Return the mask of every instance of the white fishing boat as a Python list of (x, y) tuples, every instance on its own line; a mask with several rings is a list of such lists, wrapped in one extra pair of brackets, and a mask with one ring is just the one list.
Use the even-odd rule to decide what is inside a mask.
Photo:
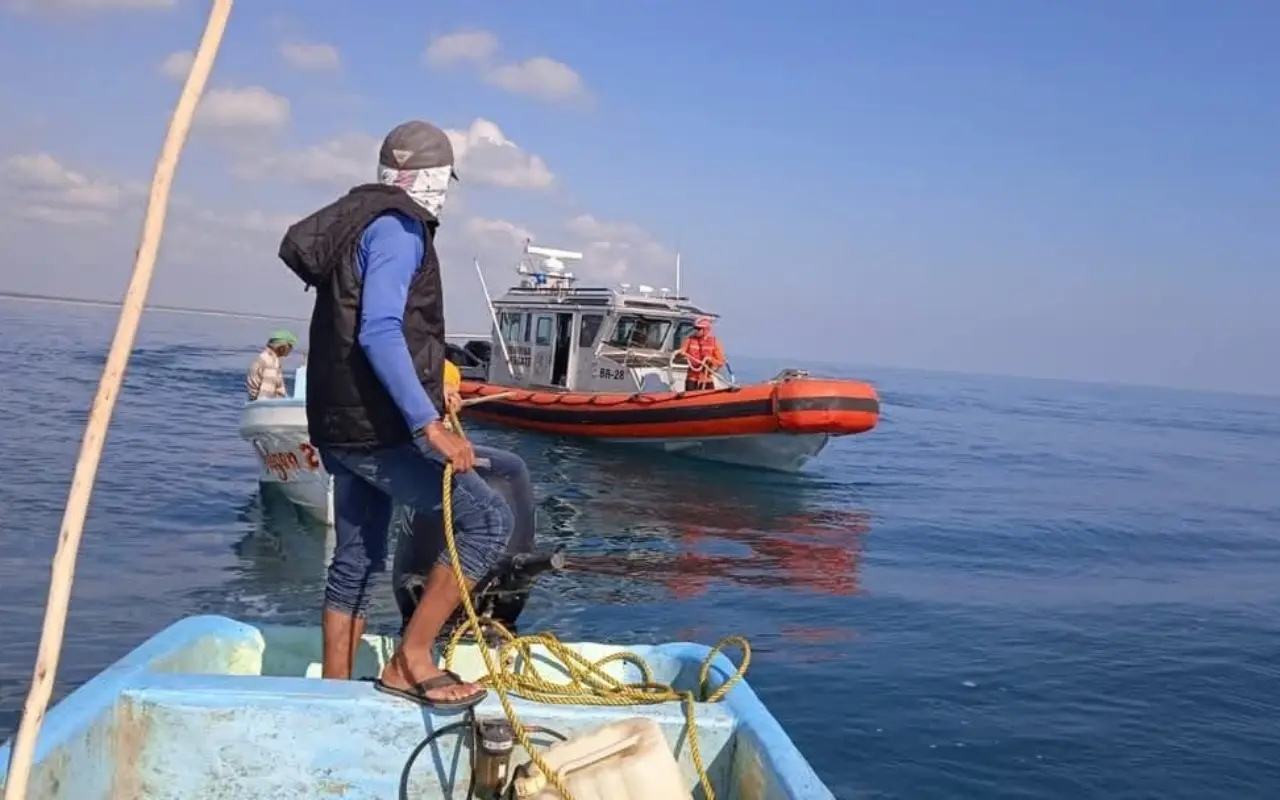
[(768, 381), (740, 385), (730, 374), (713, 373), (713, 388), (684, 391), (689, 366), (680, 346), (694, 331), (698, 317), (716, 319), (717, 315), (679, 293), (679, 258), (675, 291), (625, 283), (615, 287), (580, 287), (565, 263), (582, 260), (582, 253), (526, 244), (517, 284), (496, 300), (489, 300), (493, 348), (484, 379), (462, 381), (463, 399), (488, 401), (464, 410), (464, 416), (518, 428), (657, 449), (699, 459), (788, 472), (795, 471), (819, 454), (832, 438), (865, 432), (877, 425), (880, 404), (875, 389), (866, 382), (812, 376), (800, 369), (785, 369)]
[[(245, 403), (238, 434), (253, 447), (259, 461), (259, 481), (264, 487), (282, 494), (307, 515), (325, 524), (333, 523), (332, 480), (322, 464), (317, 449), (309, 441), (305, 399), (306, 395), (307, 369), (305, 362), (294, 371), (292, 390), (289, 397), (259, 399)], [(446, 347), (448, 358), (458, 365), (464, 378), (474, 379), (485, 374), (490, 345), (484, 336), (448, 335)]]

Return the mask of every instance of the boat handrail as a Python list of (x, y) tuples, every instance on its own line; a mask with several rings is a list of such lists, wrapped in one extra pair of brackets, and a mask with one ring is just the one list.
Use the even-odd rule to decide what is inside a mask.
[(770, 379), (769, 383), (783, 383), (792, 380), (801, 380), (809, 378), (810, 374), (808, 370), (793, 368), (785, 368)]
[(89, 416), (74, 471), (52, 565), (48, 600), (31, 684), (11, 749), (2, 800), (26, 800), (35, 748), (51, 695), (59, 662), (80, 541), (108, 429), (134, 343), (154, 271), (175, 171), (225, 32), (234, 0), (212, 0), (207, 22), (171, 120), (155, 168), (133, 270), (123, 301), (117, 326)]
[(630, 348), (620, 348), (606, 345), (601, 350), (599, 354), (617, 361), (626, 365), (653, 366), (661, 366), (667, 363), (669, 357), (665, 351)]
[[(687, 373), (687, 354), (682, 351), (677, 350), (671, 357), (668, 363), (668, 374), (670, 378), (670, 384), (675, 385), (675, 375), (676, 359), (680, 357), (686, 357), (686, 375)], [(720, 370), (712, 370), (711, 371), (713, 378), (717, 378), (725, 384), (727, 388), (736, 389), (741, 388), (733, 377), (728, 377)], [(728, 369), (727, 362), (724, 369)]]
[(629, 348), (624, 349), (618, 348), (614, 348), (612, 352), (602, 354), (619, 365), (631, 378), (638, 392), (643, 392), (643, 384), (635, 366), (644, 366), (643, 364), (639, 365), (633, 365), (631, 359), (634, 354), (633, 350)]

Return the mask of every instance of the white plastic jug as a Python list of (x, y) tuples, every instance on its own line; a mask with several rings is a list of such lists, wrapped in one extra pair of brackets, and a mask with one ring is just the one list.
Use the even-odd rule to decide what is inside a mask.
[[(540, 752), (547, 765), (558, 772), (575, 800), (691, 800), (691, 792), (685, 785), (678, 765), (657, 723), (651, 719), (637, 717), (617, 721), (589, 730)], [(516, 796), (522, 800), (563, 800), (561, 795), (531, 761), (518, 769), (513, 785)]]

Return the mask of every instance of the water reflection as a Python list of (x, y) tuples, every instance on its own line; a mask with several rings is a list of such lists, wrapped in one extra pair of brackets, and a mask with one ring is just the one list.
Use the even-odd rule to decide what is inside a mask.
[(858, 591), (858, 570), (865, 536), (870, 532), (870, 517), (863, 509), (833, 509), (833, 486), (804, 475), (784, 475), (722, 467), (661, 456), (629, 453), (594, 453), (577, 461), (553, 459), (566, 486), (575, 490), (555, 495), (542, 505), (557, 535), (574, 534), (573, 568), (580, 571), (658, 583), (681, 599), (702, 595), (714, 579), (728, 580), (747, 587), (799, 588), (831, 595), (852, 595)]
[(292, 624), (315, 624), (327, 565), (334, 547), (334, 533), (331, 527), (315, 521), (300, 511), (274, 487), (267, 485), (258, 487), (237, 509), (237, 520), (244, 533), (231, 546), (237, 558), (222, 589), (215, 593), (201, 592), (191, 598), (204, 613), (225, 613), (247, 619), (264, 619)]
[(334, 547), (334, 534), (332, 528), (305, 515), (274, 486), (261, 484), (259, 488), (238, 510), (237, 518), (249, 528), (247, 534), (233, 545), (233, 550), (242, 560), (246, 578), (252, 581), (261, 581), (266, 585), (312, 585), (323, 578)]
[[(805, 475), (786, 475), (724, 467), (634, 451), (589, 447), (563, 439), (531, 437), (491, 443), (517, 450), (531, 466), (540, 499), (537, 536), (540, 547), (563, 546), (570, 556), (571, 573), (547, 577), (539, 584), (553, 595), (544, 600), (558, 612), (573, 607), (624, 605), (703, 596), (718, 579), (746, 588), (797, 589), (832, 596), (857, 594), (859, 567), (871, 517), (848, 495), (849, 487)], [(239, 508), (239, 518), (249, 531), (234, 546), (240, 562), (236, 584), (242, 596), (266, 595), (272, 615), (294, 609), (312, 611), (333, 546), (333, 528), (311, 521), (269, 485)]]

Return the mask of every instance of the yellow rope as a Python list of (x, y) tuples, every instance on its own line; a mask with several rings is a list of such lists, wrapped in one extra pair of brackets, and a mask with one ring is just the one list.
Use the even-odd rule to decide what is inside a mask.
[[(743, 677), (752, 657), (749, 644), (743, 637), (729, 636), (718, 642), (700, 666), (698, 691), (677, 692), (672, 686), (654, 682), (651, 669), (639, 656), (629, 652), (617, 652), (595, 662), (588, 659), (547, 632), (517, 637), (495, 620), (479, 620), (466, 585), (455, 543), (451, 502), (453, 467), (446, 463), (443, 481), (443, 524), (445, 539), (468, 621), (454, 629), (445, 651), (445, 668), (449, 670), (460, 638), (471, 631), (489, 674), (480, 682), (494, 690), (519, 742), (546, 779), (565, 800), (573, 800), (561, 776), (546, 763), (531, 742), (528, 731), (518, 719), (508, 695), (513, 694), (535, 702), (570, 705), (622, 706), (680, 702), (684, 705), (690, 754), (707, 800), (715, 798), (699, 749), (695, 713), (696, 702), (720, 702)], [(742, 663), (716, 691), (707, 694), (711, 668), (717, 654), (728, 645), (736, 645), (743, 651)], [(541, 645), (560, 661), (569, 680), (568, 684), (549, 682), (538, 673), (532, 646)], [(625, 684), (608, 674), (602, 667), (614, 661), (630, 662), (638, 667), (643, 679), (640, 683)], [(486, 625), (504, 640), (495, 663), (483, 635)], [(465, 435), (455, 413), (448, 416), (455, 433)], [(513, 668), (517, 657), (522, 657), (522, 668), (518, 671)]]

